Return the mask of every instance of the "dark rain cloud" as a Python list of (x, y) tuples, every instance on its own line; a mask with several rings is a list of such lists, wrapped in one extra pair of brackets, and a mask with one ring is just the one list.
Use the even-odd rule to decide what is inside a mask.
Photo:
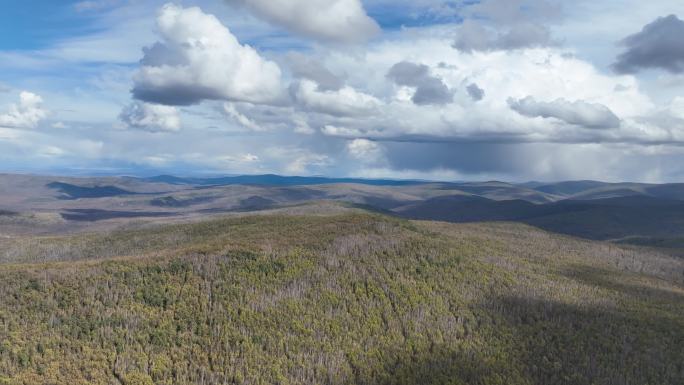
[(684, 73), (684, 22), (675, 15), (670, 15), (666, 17), (661, 17), (644, 27), (640, 32), (627, 37), (621, 43), (627, 50), (618, 56), (612, 68), (619, 73), (635, 73), (643, 69), (662, 69), (674, 73)]
[(423, 64), (418, 64), (404, 61), (396, 64), (389, 70), (387, 77), (399, 85), (417, 88), (412, 100), (417, 105), (441, 105), (453, 102), (453, 94), (442, 80), (430, 74), (430, 68)]
[(459, 143), (451, 142), (447, 143), (431, 142), (385, 142), (387, 160), (393, 169), (402, 170), (412, 170), (426, 172), (434, 170), (452, 170), (466, 174), (493, 173), (514, 173), (529, 166), (523, 152), (518, 149), (522, 146), (517, 144), (475, 143)]

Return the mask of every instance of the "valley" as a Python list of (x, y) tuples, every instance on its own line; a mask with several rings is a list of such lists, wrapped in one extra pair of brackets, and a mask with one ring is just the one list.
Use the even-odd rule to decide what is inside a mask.
[(458, 223), (502, 221), (523, 223), (549, 231), (588, 239), (647, 245), (677, 249), (683, 245), (684, 223), (684, 184), (654, 185), (630, 183), (607, 183), (587, 181), (546, 184), (532, 182), (520, 184), (498, 182), (460, 183), (442, 183), (410, 181), (285, 177), (272, 175), (212, 178), (184, 178), (165, 176), (146, 178), (63, 178), (23, 175), (0, 175), (0, 232), (4, 234), (54, 234), (102, 229), (113, 229), (132, 224), (176, 222), (218, 215), (239, 215), (244, 213), (292, 208), (303, 205), (327, 202), (336, 202), (407, 219), (434, 220)]

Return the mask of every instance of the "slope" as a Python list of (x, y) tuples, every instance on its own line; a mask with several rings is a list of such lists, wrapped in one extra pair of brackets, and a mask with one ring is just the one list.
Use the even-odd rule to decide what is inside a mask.
[(249, 216), (110, 233), (82, 234), (77, 236), (2, 240), (5, 264), (0, 266), (0, 384), (68, 383), (73, 384), (516, 384), (680, 384), (684, 374), (684, 262), (655, 252), (554, 236), (524, 225), (412, 222), (353, 211), (343, 214)]
[(454, 222), (513, 221), (525, 223), (553, 232), (597, 240), (623, 240), (628, 242), (632, 239), (640, 244), (667, 244), (669, 239), (680, 239), (684, 233), (684, 201), (644, 196), (630, 196), (605, 199), (581, 200), (566, 200), (540, 205), (518, 200), (506, 201), (496, 201), (478, 197), (457, 195), (434, 198), (396, 208), (393, 212), (405, 218)]

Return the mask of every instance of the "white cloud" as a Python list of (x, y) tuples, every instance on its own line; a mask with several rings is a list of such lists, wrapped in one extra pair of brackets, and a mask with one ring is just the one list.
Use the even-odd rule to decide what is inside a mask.
[[(323, 127), (322, 132), (327, 135), (355, 139), (418, 141), (466, 141), (587, 143), (612, 142), (650, 142), (663, 139), (665, 132), (653, 126), (638, 128), (635, 121), (652, 113), (655, 107), (648, 96), (641, 92), (637, 80), (632, 76), (619, 76), (603, 73), (591, 64), (556, 48), (525, 49), (509, 51), (492, 51), (466, 54), (450, 48), (449, 36), (441, 36), (439, 30), (432, 35), (393, 40), (371, 45), (364, 56), (356, 53), (332, 52), (322, 63), (336, 73), (349, 73), (348, 84), (359, 93), (371, 96), (376, 100), (373, 114), (356, 117), (352, 114), (310, 118), (312, 126)], [(453, 103), (446, 105), (414, 105), (404, 88), (393, 86), (384, 75), (399, 62), (422, 63), (453, 92)], [(510, 109), (508, 98), (519, 100), (532, 95), (536, 100), (570, 100), (563, 110), (574, 114), (559, 114), (564, 120), (530, 119)], [(477, 84), (479, 89), (488, 90), (487, 97), (474, 104), (468, 85)], [(614, 130), (585, 130), (600, 126), (615, 126)], [(617, 86), (623, 86), (622, 92), (615, 92)]]
[[(121, 1), (121, 7), (107, 7), (117, 0), (94, 0), (80, 6), (97, 12), (80, 15), (97, 21), (97, 32), (67, 37), (39, 51), (0, 51), (0, 80), (17, 87), (29, 87), (49, 101), (50, 115), (32, 114), (0, 86), (0, 118), (17, 126), (54, 128), (46, 131), (0, 127), (0, 154), (5, 165), (39, 163), (61, 164), (82, 165), (84, 159), (103, 159), (100, 163), (88, 161), (88, 167), (130, 167), (129, 159), (142, 159), (141, 166), (163, 168), (169, 172), (285, 173), (419, 177), (443, 179), (497, 178), (520, 179), (576, 178), (672, 180), (684, 178), (681, 168), (684, 144), (684, 101), (672, 98), (682, 93), (682, 76), (646, 72), (621, 77), (607, 70), (620, 48), (614, 43), (657, 17), (684, 10), (681, 1), (649, 2), (578, 2), (567, 9), (571, 16), (559, 22), (546, 20), (547, 12), (521, 5), (549, 3), (545, 0), (482, 0), (487, 7), (455, 3), (441, 9), (442, 0), (363, 0), (372, 12), (400, 12), (400, 21), (446, 21), (464, 17), (487, 32), (469, 37), (469, 54), (452, 47), (460, 25), (389, 28), (380, 38), (360, 46), (319, 45), (282, 32), (277, 26), (323, 41), (358, 42), (370, 36), (363, 33), (349, 40), (348, 20), (326, 14), (334, 1), (234, 0), (274, 26), (219, 3), (184, 1), (208, 7), (204, 10), (169, 5), (160, 11), (156, 36), (154, 10), (165, 1)], [(403, 62), (416, 63), (423, 76), (395, 83), (385, 76), (394, 64)], [(122, 117), (131, 130), (111, 130), (112, 121), (129, 100), (132, 86), (138, 96), (158, 103), (136, 103), (126, 108)], [(210, 99), (219, 101), (183, 108), (183, 129), (173, 135), (144, 135), (138, 131), (179, 131), (181, 110), (159, 104), (194, 104)], [(517, 102), (533, 96), (536, 108), (521, 108), (523, 115), (509, 108), (509, 98)], [(437, 99), (415, 94), (424, 82), (439, 94)], [(148, 46), (142, 62), (138, 63), (142, 46)], [(366, 16), (359, 2), (355, 15)], [(296, 15), (282, 11), (296, 8)], [(620, 12), (621, 7), (639, 12)], [(585, 128), (612, 126), (603, 130)]]
[[(395, 40), (372, 45), (364, 55), (346, 51), (331, 51), (317, 58), (321, 68), (330, 68), (330, 73), (348, 73), (348, 84), (337, 90), (323, 89), (314, 81), (305, 78), (294, 82), (290, 89), (295, 104), (289, 107), (262, 107), (247, 103), (234, 104), (233, 118), (246, 127), (261, 128), (274, 132), (284, 128), (299, 133), (313, 134), (317, 128), (326, 136), (377, 141), (436, 142), (463, 141), (514, 143), (656, 143), (681, 136), (654, 119), (641, 120), (657, 111), (648, 97), (642, 93), (635, 78), (631, 76), (614, 76), (600, 72), (592, 65), (555, 48), (533, 49), (465, 54), (449, 48), (449, 38), (430, 37), (413, 40)], [(397, 62), (422, 63), (420, 73), (425, 73), (425, 67), (453, 93), (453, 103), (448, 105), (418, 105), (412, 102), (412, 91), (394, 84), (385, 75)], [(531, 95), (537, 100), (551, 100), (550, 106), (537, 115), (521, 114), (511, 109), (508, 100), (524, 100)], [(479, 90), (489, 89), (487, 97), (473, 104), (474, 84)], [(529, 119), (530, 116), (547, 116), (557, 119)], [(611, 130), (588, 130), (584, 128), (615, 128)]]
[(302, 108), (314, 112), (338, 116), (365, 116), (375, 114), (381, 103), (378, 99), (372, 96), (358, 91), (351, 87), (346, 86), (336, 91), (328, 91), (320, 90), (315, 82), (308, 80), (301, 80), (298, 84), (294, 86), (293, 95)]
[(22, 162), (24, 165), (31, 166), (35, 156), (54, 159), (70, 157), (79, 161), (98, 158), (102, 153), (104, 146), (102, 141), (58, 135), (51, 131), (44, 131), (6, 128), (0, 127), (0, 155), (9, 156), (13, 154), (30, 154), (31, 158)]
[(122, 122), (131, 128), (152, 132), (178, 132), (181, 128), (181, 120), (178, 110), (174, 107), (160, 105), (140, 102), (134, 102), (122, 110), (119, 117)]
[(227, 102), (223, 104), (223, 110), (226, 115), (244, 127), (254, 131), (262, 131), (265, 129), (256, 123), (238, 110), (234, 103)]
[(673, 115), (681, 119), (684, 119), (684, 97), (675, 97), (672, 101), (669, 106), (669, 109)]
[(379, 33), (380, 28), (374, 20), (367, 15), (360, 0), (288, 0), (284, 1), (264, 0), (227, 0), (228, 3), (246, 7), (254, 13), (268, 21), (296, 33), (319, 40), (346, 43), (354, 43), (364, 41)]
[(294, 174), (301, 175), (309, 173), (315, 168), (326, 167), (330, 165), (332, 161), (329, 156), (321, 154), (310, 154), (298, 155), (285, 166), (284, 171), (290, 174)]
[(285, 140), (282, 140), (268, 147), (264, 147), (259, 155), (264, 164), (271, 164), (271, 171), (277, 173), (292, 175), (304, 175), (321, 174), (328, 170), (335, 165), (335, 158), (333, 154), (323, 153), (317, 147), (316, 149), (298, 144), (292, 144)]
[(0, 142), (10, 142), (15, 143), (21, 140), (24, 136), (21, 131), (15, 129), (5, 128), (0, 126)]
[(115, 6), (121, 3), (122, 0), (87, 0), (78, 2), (73, 5), (74, 9), (78, 12), (99, 11), (111, 7)]
[(224, 155), (216, 157), (215, 160), (222, 163), (252, 163), (259, 162), (260, 158), (257, 156), (250, 153), (239, 155), (238, 156), (232, 155)]
[(199, 153), (182, 153), (173, 157), (165, 156), (168, 159), (167, 164), (171, 162), (180, 162), (190, 164), (194, 167), (199, 167), (205, 170), (210, 170), (214, 172), (243, 173), (257, 173), (262, 172), (261, 167), (262, 160), (260, 156), (250, 153), (241, 153), (239, 148), (234, 148), (234, 153), (226, 154), (225, 144), (219, 148)]
[(281, 87), (281, 72), (278, 65), (261, 57), (254, 48), (241, 44), (228, 28), (223, 25), (215, 16), (207, 14), (197, 7), (184, 8), (168, 3), (161, 9), (157, 21), (161, 41), (146, 49), (141, 68), (134, 77), (135, 85), (133, 91), (135, 97), (144, 101), (169, 105), (188, 105), (198, 103), (204, 100), (217, 100), (240, 101), (256, 103), (277, 103), (284, 93)]
[(320, 131), (326, 135), (332, 136), (347, 137), (355, 137), (362, 136), (366, 135), (366, 131), (358, 129), (352, 129), (345, 127), (336, 126), (330, 125), (325, 125)]
[(604, 105), (589, 103), (580, 100), (572, 102), (566, 100), (562, 98), (557, 99), (551, 102), (541, 102), (536, 100), (531, 96), (517, 100), (509, 98), (508, 102), (511, 108), (522, 115), (535, 118), (538, 117), (559, 119), (567, 123), (589, 128), (605, 129), (619, 127), (620, 123), (620, 119)]
[(382, 160), (384, 156), (383, 149), (378, 143), (365, 139), (355, 139), (347, 143), (347, 151), (352, 157), (364, 163), (376, 163)]
[(20, 93), (20, 100), (18, 104), (12, 104), (6, 113), (0, 115), (0, 126), (15, 128), (21, 128), (32, 129), (37, 127), (39, 123), (47, 117), (48, 113), (42, 106), (43, 100), (40, 96), (30, 92), (24, 91)]
[(165, 154), (156, 155), (146, 156), (142, 158), (142, 162), (156, 167), (160, 167), (168, 165), (172, 162), (174, 157), (171, 155)]
[(64, 155), (65, 151), (61, 148), (54, 146), (43, 146), (45, 147), (41, 147), (37, 153), (37, 155), (44, 157), (59, 157)]
[(300, 115), (295, 115), (292, 119), (294, 126), (294, 132), (299, 134), (310, 135), (316, 132), (309, 124), (304, 116)]
[[(441, 181), (454, 181), (465, 180), (469, 177), (474, 177), (471, 175), (466, 176), (453, 170), (441, 168), (436, 168), (432, 170), (428, 171), (402, 170), (397, 170), (392, 168), (382, 167), (378, 168), (373, 167), (354, 170), (349, 176), (372, 179), (387, 178), (401, 180)], [(483, 180), (492, 180), (503, 179), (500, 175), (498, 176), (487, 175), (483, 177)]]
[(154, 41), (154, 19), (149, 17), (150, 6), (143, 2), (131, 2), (128, 6), (110, 10), (99, 9), (96, 17), (96, 21), (99, 28), (97, 32), (69, 37), (52, 46), (28, 55), (20, 51), (16, 52), (16, 62), (26, 61), (28, 65), (39, 66), (53, 69), (57, 66), (68, 66), (69, 71), (74, 71), (74, 67), (88, 63), (133, 65), (139, 61), (141, 46)]

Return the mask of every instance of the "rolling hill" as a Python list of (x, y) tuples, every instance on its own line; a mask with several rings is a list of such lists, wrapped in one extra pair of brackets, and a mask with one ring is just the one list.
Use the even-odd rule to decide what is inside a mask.
[(60, 198), (65, 199), (97, 198), (113, 197), (118, 196), (133, 195), (134, 193), (115, 186), (100, 186), (86, 187), (60, 182), (53, 182), (46, 185), (48, 188), (56, 190), (63, 194)]
[(543, 205), (537, 205), (524, 201), (494, 201), (479, 197), (448, 196), (431, 199), (399, 208), (395, 210), (397, 214), (406, 218), (454, 222), (513, 221), (529, 224), (553, 232), (597, 240), (620, 240), (628, 242), (633, 238), (638, 239), (640, 244), (647, 244), (649, 238), (658, 239), (681, 238), (684, 233), (684, 201), (662, 199), (640, 196), (590, 200), (565, 200)]
[(544, 232), (522, 224), (455, 224), (405, 221), (342, 206), (321, 212), (316, 204), (296, 213), (285, 210), (265, 214), (203, 220), (199, 222), (63, 236), (0, 238), (0, 384), (262, 384), (564, 384), (680, 384), (684, 374), (684, 260), (646, 249), (573, 239)]
[(286, 176), (268, 174), (266, 175), (246, 175), (222, 177), (199, 178), (195, 177), (189, 177), (185, 178), (168, 175), (164, 175), (142, 179), (146, 181), (172, 184), (187, 185), (210, 186), (245, 185), (286, 186), (324, 185), (325, 184), (358, 184), (378, 186), (402, 186), (422, 184), (427, 182), (415, 181), (392, 180), (380, 179), (342, 178), (312, 177)]
[[(460, 182), (456, 183), (311, 177), (288, 177), (272, 175), (207, 178), (186, 178), (163, 176), (144, 179), (127, 177), (89, 178), (58, 178), (46, 176), (14, 175), (0, 175), (0, 210), (17, 214), (0, 216), (0, 234), (35, 234), (68, 233), (89, 230), (109, 230), (128, 225), (134, 220), (138, 223), (164, 223), (170, 220), (185, 221), (206, 216), (276, 209), (317, 202), (334, 201), (405, 218), (457, 222), (513, 221), (536, 226), (549, 231), (591, 239), (665, 247), (675, 249), (683, 247), (684, 231), (684, 184), (607, 183), (592, 181), (548, 183)], [(43, 222), (39, 218), (50, 218)]]
[(461, 183), (323, 181), (254, 176), (249, 184), (169, 178), (58, 178), (46, 176), (0, 176), (0, 355), (0, 385), (56, 383), (91, 384), (379, 384), (680, 384), (684, 374), (684, 258), (684, 205), (678, 185), (613, 184), (582, 182), (512, 184), (499, 182)]

